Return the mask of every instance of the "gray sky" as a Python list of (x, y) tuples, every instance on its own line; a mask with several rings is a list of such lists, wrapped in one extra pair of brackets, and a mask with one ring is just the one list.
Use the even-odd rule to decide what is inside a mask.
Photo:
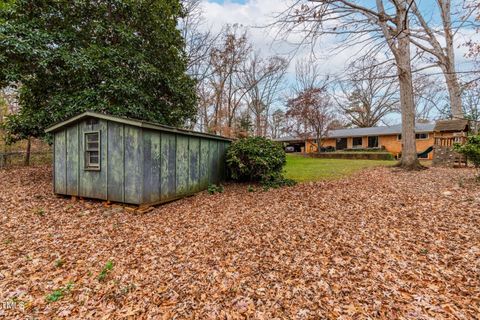
[[(213, 0), (203, 0), (203, 11), (205, 19), (205, 28), (210, 28), (215, 31), (219, 30), (226, 24), (239, 24), (250, 28), (249, 35), (255, 49), (261, 51), (263, 55), (288, 55), (295, 47), (285, 41), (275, 40), (275, 30), (261, 27), (273, 22), (275, 14), (281, 12), (286, 8), (288, 1), (276, 0), (237, 0), (233, 1)], [(359, 53), (359, 48), (355, 46), (332, 56), (331, 52), (336, 46), (336, 40), (333, 36), (324, 37), (314, 48), (307, 46), (297, 50), (290, 66), (286, 81), (293, 81), (294, 77), (295, 60), (309, 57), (313, 52), (320, 69), (323, 73), (341, 77), (347, 66)], [(467, 71), (472, 69), (471, 62), (465, 58), (466, 48), (463, 44), (470, 39), (480, 40), (480, 35), (473, 30), (466, 29), (456, 35), (456, 49), (457, 71)], [(420, 7), (429, 10), (432, 0), (417, 0)], [(298, 35), (295, 35), (288, 40), (295, 43), (302, 39)], [(434, 74), (442, 72), (437, 67), (427, 71)], [(397, 122), (397, 117), (392, 117), (390, 121)], [(441, 75), (438, 81), (443, 81)], [(432, 16), (436, 16), (432, 13), (428, 12)]]

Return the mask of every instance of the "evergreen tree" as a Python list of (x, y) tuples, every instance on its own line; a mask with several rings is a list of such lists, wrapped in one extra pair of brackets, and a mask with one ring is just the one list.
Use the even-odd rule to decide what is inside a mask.
[(195, 83), (186, 73), (187, 60), (184, 51), (184, 41), (177, 27), (177, 20), (182, 16), (182, 6), (178, 0), (72, 0), (68, 1), (42, 0), (16, 0), (0, 7), (0, 87), (17, 84), (20, 95), (20, 113), (7, 119), (6, 126), (11, 135), (12, 141), (30, 136), (43, 137), (45, 127), (87, 110), (146, 120), (174, 126), (179, 126), (195, 115)]

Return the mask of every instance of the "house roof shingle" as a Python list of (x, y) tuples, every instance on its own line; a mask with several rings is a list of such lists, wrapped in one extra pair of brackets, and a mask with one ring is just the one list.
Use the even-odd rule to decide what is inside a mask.
[[(328, 133), (328, 138), (335, 138), (356, 137), (371, 136), (390, 135), (394, 135), (401, 134), (402, 130), (401, 125), (394, 125), (392, 126), (369, 127), (367, 128), (353, 128), (333, 130)], [(434, 131), (435, 124), (431, 123), (423, 123), (419, 124), (416, 124), (415, 129), (416, 133), (428, 133)], [(289, 141), (302, 140), (301, 138), (295, 137), (286, 137), (284, 138), (275, 139), (275, 141)]]
[(435, 132), (450, 131), (468, 131), (468, 124), (469, 126), (468, 120), (460, 119), (455, 119), (453, 120), (440, 120), (436, 122), (434, 130)]

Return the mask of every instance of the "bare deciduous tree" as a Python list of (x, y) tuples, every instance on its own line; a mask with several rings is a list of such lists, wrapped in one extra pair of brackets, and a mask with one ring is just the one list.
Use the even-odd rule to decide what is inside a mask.
[(211, 49), (214, 45), (218, 35), (214, 34), (211, 30), (205, 30), (204, 25), (205, 23), (201, 6), (202, 2), (201, 0), (182, 0), (182, 4), (184, 9), (184, 16), (179, 23), (179, 27), (185, 40), (185, 51), (187, 55), (188, 63), (187, 71), (191, 75), (199, 82), (206, 78), (210, 70), (208, 61)]
[(286, 116), (285, 112), (281, 109), (277, 109), (271, 114), (269, 123), (270, 131), (270, 135), (272, 139), (274, 139), (278, 138), (282, 135), (287, 132), (287, 127)]
[(330, 127), (330, 125), (335, 118), (331, 105), (330, 98), (324, 88), (308, 88), (301, 92), (294, 98), (288, 101), (288, 106), (287, 116), (300, 122), (306, 124), (307, 132), (311, 131), (316, 139), (317, 152), (321, 152), (322, 141), (328, 134)]
[(413, 83), (414, 94), (416, 109), (416, 122), (428, 122), (431, 120), (433, 111), (441, 111), (443, 107), (441, 104), (445, 101), (444, 88), (440, 83), (441, 83), (440, 79), (427, 75), (422, 75), (418, 74), (414, 76)]
[(362, 1), (344, 0), (317, 0), (313, 2), (302, 0), (296, 0), (285, 12), (278, 17), (277, 22), (287, 34), (297, 31), (301, 32), (309, 38), (316, 39), (323, 35), (330, 34), (340, 36), (344, 46), (362, 45), (372, 52), (372, 44), (377, 44), (376, 48), (387, 46), (394, 59), (400, 88), (400, 99), (402, 123), (402, 156), (399, 166), (408, 169), (416, 169), (421, 167), (417, 157), (415, 137), (415, 108), (413, 95), (411, 58), (410, 43), (411, 31), (409, 25), (409, 18), (411, 6), (411, 0), (375, 0), (376, 7), (364, 5)]
[(239, 107), (248, 91), (242, 84), (240, 74), (245, 63), (251, 51), (251, 46), (247, 38), (247, 32), (236, 25), (232, 26), (227, 26), (222, 34), (220, 43), (210, 51), (210, 63), (212, 70), (208, 80), (213, 92), (212, 107), (213, 105), (213, 122), (211, 125), (211, 130), (217, 133), (231, 135), (233, 126), (234, 118)]
[(296, 65), (296, 75), (295, 96), (288, 100), (286, 116), (298, 123), (296, 127), (304, 130), (303, 136), (306, 140), (312, 133), (316, 140), (317, 148), (317, 152), (321, 152), (322, 141), (327, 136), (335, 117), (333, 110), (330, 96), (327, 91), (327, 85), (330, 77), (322, 77), (317, 64), (310, 60), (301, 60)]
[(462, 11), (456, 11), (454, 17), (452, 17), (452, 0), (440, 0), (432, 1), (432, 5), (438, 9), (440, 13), (441, 28), (438, 28), (432, 19), (428, 22), (415, 0), (411, 0), (411, 10), (415, 19), (412, 19), (412, 29), (410, 39), (413, 44), (428, 54), (434, 57), (435, 63), (443, 72), (449, 95), (451, 113), (454, 118), (463, 118), (461, 85), (457, 75), (455, 63), (455, 57), (454, 38), (456, 34), (472, 14), (474, 10), (464, 7)]
[(202, 10), (202, 0), (182, 0), (182, 4), (184, 11), (184, 16), (179, 22), (179, 27), (185, 40), (185, 50), (188, 60), (187, 71), (197, 82), (196, 88), (198, 100), (197, 101), (197, 117), (188, 124), (189, 129), (193, 129), (197, 126), (202, 131), (208, 131), (211, 115), (208, 110), (212, 102), (212, 92), (208, 88), (205, 81), (209, 76), (212, 71), (210, 61), (210, 53), (216, 42), (219, 35), (206, 28)]
[(248, 108), (253, 113), (255, 124), (255, 134), (258, 136), (264, 136), (267, 134), (268, 112), (277, 95), (288, 66), (287, 60), (278, 56), (274, 56), (267, 59), (262, 59), (258, 53), (254, 53), (248, 62), (243, 73), (242, 77), (244, 85), (248, 90)]
[(471, 126), (472, 131), (476, 134), (478, 134), (480, 129), (480, 83), (472, 82), (468, 86), (464, 88), (463, 93), (463, 105), (464, 109), (465, 117), (470, 120)]
[(370, 127), (377, 126), (385, 116), (399, 109), (398, 85), (395, 78), (387, 78), (386, 76), (390, 74), (392, 67), (384, 64), (380, 64), (377, 60), (369, 58), (363, 58), (349, 65), (348, 80), (338, 82), (344, 99), (338, 98), (336, 99), (342, 112), (352, 125), (359, 127)]

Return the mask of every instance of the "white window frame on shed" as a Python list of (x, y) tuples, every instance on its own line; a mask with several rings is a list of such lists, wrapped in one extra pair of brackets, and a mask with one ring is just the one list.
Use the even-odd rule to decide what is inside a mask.
[[(101, 165), (101, 131), (94, 131), (84, 132), (84, 143), (85, 165), (85, 170), (100, 171)], [(88, 140), (89, 136), (92, 136), (96, 134), (97, 136), (97, 140)], [(91, 160), (95, 158), (95, 157), (96, 153), (97, 162)], [(96, 147), (94, 146), (96, 143)]]

